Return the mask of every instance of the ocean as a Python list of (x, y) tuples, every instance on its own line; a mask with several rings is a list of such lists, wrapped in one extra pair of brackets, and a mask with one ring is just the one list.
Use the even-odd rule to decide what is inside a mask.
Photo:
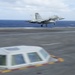
[[(42, 25), (38, 24), (30, 23), (24, 20), (0, 20), (0, 28), (9, 27), (40, 27)], [(52, 24), (48, 24), (48, 28), (57, 27), (75, 27), (75, 21), (58, 21), (57, 20), (56, 25)], [(44, 27), (45, 27), (45, 26), (44, 25)]]

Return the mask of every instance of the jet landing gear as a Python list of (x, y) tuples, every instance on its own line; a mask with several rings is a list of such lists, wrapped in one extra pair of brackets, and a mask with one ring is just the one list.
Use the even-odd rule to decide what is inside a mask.
[(46, 26), (47, 28), (47, 23)]
[(43, 27), (43, 25), (40, 26)]
[[(44, 27), (44, 23), (43, 25), (42, 23), (41, 27)], [(47, 24), (45, 24), (45, 25), (47, 28)]]

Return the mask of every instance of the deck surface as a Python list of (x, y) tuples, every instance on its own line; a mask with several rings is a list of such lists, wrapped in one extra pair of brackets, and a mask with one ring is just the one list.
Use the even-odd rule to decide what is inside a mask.
[(60, 57), (64, 59), (64, 62), (52, 64), (38, 67), (34, 68), (30, 68), (22, 70), (18, 70), (10, 72), (5, 73), (1, 73), (0, 75), (75, 75), (75, 28), (56, 28), (54, 29), (23, 29), (19, 30), (21, 29), (15, 30), (0, 30), (0, 47), (14, 46), (23, 45), (37, 46), (41, 46), (42, 47), (46, 50), (47, 50), (47, 52), (58, 57)]

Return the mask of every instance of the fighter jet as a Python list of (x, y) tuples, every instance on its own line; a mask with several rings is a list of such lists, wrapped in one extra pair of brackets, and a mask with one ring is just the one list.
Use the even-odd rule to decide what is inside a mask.
[(64, 18), (59, 17), (56, 15), (53, 16), (47, 19), (42, 19), (42, 18), (39, 13), (35, 13), (35, 15), (34, 19), (29, 21), (30, 23), (34, 23), (41, 24), (41, 26), (42, 28), (45, 24), (46, 26), (46, 28), (49, 23), (53, 23), (55, 26), (56, 21), (64, 19)]

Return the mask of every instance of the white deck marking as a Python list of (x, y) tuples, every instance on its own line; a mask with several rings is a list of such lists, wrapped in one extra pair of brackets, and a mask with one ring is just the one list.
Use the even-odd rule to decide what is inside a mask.
[(52, 43), (48, 44), (41, 44), (42, 46), (53, 45), (62, 44), (60, 43)]

